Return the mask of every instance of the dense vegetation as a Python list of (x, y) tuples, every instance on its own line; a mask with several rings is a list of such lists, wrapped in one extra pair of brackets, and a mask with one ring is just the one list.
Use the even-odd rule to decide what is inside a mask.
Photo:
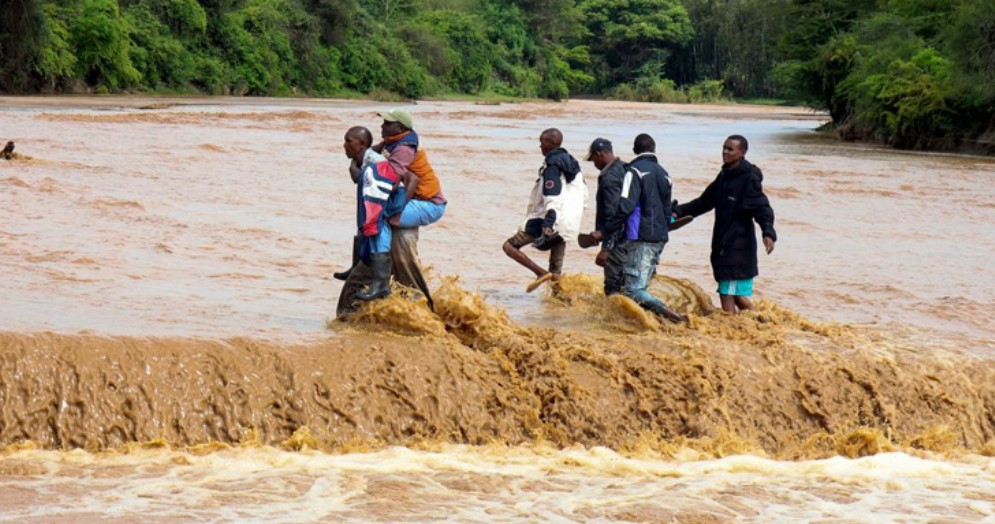
[(13, 93), (154, 91), (224, 94), (341, 96), (356, 93), (382, 98), (412, 98), (457, 93), (562, 99), (577, 93), (650, 101), (708, 101), (730, 96), (774, 98), (800, 102), (828, 111), (841, 136), (876, 140), (907, 148), (990, 145), (995, 128), (995, 1), (983, 0), (368, 0), (5, 0), (0, 10), (0, 91)]

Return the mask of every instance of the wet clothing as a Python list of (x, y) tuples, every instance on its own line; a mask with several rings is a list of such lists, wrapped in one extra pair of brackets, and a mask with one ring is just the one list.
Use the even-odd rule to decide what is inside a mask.
[(394, 278), (401, 285), (421, 292), (426, 299), (430, 309), (434, 310), (434, 303), (426, 281), (422, 272), (417, 247), (419, 236), (419, 228), (393, 228), (392, 243), (392, 270)]
[[(513, 236), (506, 240), (510, 245), (518, 249), (531, 244), (541, 235), (542, 224), (541, 220), (535, 220), (532, 227), (523, 231), (519, 231)], [(566, 243), (562, 239), (550, 248), (548, 271), (554, 274), (562, 274), (562, 270), (566, 247)]]
[[(374, 254), (390, 253), (392, 273), (396, 281), (402, 285), (419, 290), (426, 298), (431, 309), (435, 307), (420, 268), (417, 252), (418, 228), (391, 228), (385, 219), (406, 208), (404, 187), (400, 185), (400, 179), (386, 158), (368, 148), (357, 181), (357, 221), (359, 228), (359, 240), (356, 247), (360, 262), (354, 266), (342, 288), (337, 306), (337, 316), (343, 317), (357, 308), (357, 295), (367, 289), (377, 279), (371, 264)], [(387, 197), (387, 180), (395, 180)], [(376, 234), (371, 237), (364, 234), (375, 230)]]
[(393, 274), (396, 281), (402, 285), (419, 291), (426, 297), (429, 307), (434, 309), (434, 303), (423, 275), (418, 257), (417, 246), (419, 235), (418, 227), (437, 222), (444, 214), (447, 202), (442, 190), (440, 181), (429, 161), (424, 149), (420, 148), (420, 140), (417, 133), (413, 130), (385, 139), (384, 149), (388, 154), (388, 160), (399, 174), (403, 175), (410, 172), (418, 177), (418, 182), (410, 199), (405, 202), (400, 212), (400, 223), (393, 229), (392, 250), (394, 254), (393, 263)]
[(586, 184), (582, 175), (579, 163), (564, 148), (556, 148), (546, 155), (531, 193), (525, 221), (519, 230), (526, 231), (526, 227), (534, 227), (535, 220), (539, 220), (539, 234), (544, 226), (552, 228), (565, 239), (575, 239), (579, 231), (581, 221), (588, 196)]
[(654, 274), (664, 247), (669, 238), (667, 233), (671, 214), (671, 181), (667, 172), (658, 162), (655, 153), (643, 153), (636, 156), (627, 166), (616, 212), (606, 220), (605, 235), (618, 235), (623, 227), (624, 233), (619, 240), (624, 246), (625, 262), (623, 268), (624, 281), (623, 293), (646, 309), (658, 314), (667, 310), (666, 305), (658, 298), (649, 293), (648, 288)]
[(753, 293), (753, 278), (748, 279), (734, 280), (723, 280), (718, 282), (717, 292), (722, 295), (741, 296), (751, 297)]
[(368, 148), (364, 155), (357, 185), (357, 220), (358, 234), (360, 238), (359, 257), (369, 264), (372, 253), (383, 253), (389, 251), (391, 240), (391, 231), (386, 219), (398, 211), (403, 203), (403, 195), (399, 198), (397, 189), (399, 177), (383, 156)]
[[(596, 207), (595, 230), (603, 232), (604, 227), (609, 217), (617, 211), (618, 205), (626, 170), (626, 165), (621, 159), (617, 159), (599, 172), (596, 199)], [(623, 269), (627, 255), (625, 244), (617, 242), (618, 234), (603, 238), (600, 250), (609, 252), (604, 268), (604, 291), (606, 295), (610, 295), (622, 292), (624, 281)]]
[[(623, 241), (621, 242), (612, 242), (607, 250), (609, 254), (605, 262), (604, 271), (604, 281), (603, 288), (606, 296), (624, 292), (625, 277), (624, 270), (628, 256), (628, 250), (632, 243)], [(605, 242), (602, 244), (605, 251)]]
[(621, 159), (617, 159), (600, 171), (598, 178), (598, 186), (596, 196), (596, 207), (595, 230), (604, 232), (605, 226), (609, 219), (618, 209), (618, 204), (626, 171), (626, 165)]
[(656, 268), (663, 250), (665, 242), (626, 241), (626, 262), (624, 266), (624, 294), (646, 309), (654, 311), (666, 306), (661, 300), (648, 292), (649, 285), (656, 272)]
[(749, 279), (758, 275), (757, 240), (753, 220), (759, 225), (763, 236), (777, 240), (774, 224), (774, 212), (762, 187), (763, 174), (760, 169), (744, 159), (734, 168), (724, 166), (716, 178), (698, 198), (678, 206), (675, 211), (680, 216), (698, 216), (714, 209), (715, 213), (710, 256), (715, 281)]
[(655, 153), (642, 153), (634, 158), (627, 166), (616, 212), (607, 217), (603, 232), (607, 236), (616, 234), (624, 228), (627, 240), (651, 242), (668, 242), (668, 227), (671, 215), (671, 180), (668, 173), (658, 162)]
[[(418, 229), (394, 229), (391, 242), (392, 273), (395, 280), (402, 285), (420, 291), (425, 297), (430, 308), (434, 310), (434, 304), (426, 282), (421, 272), (417, 251)], [(361, 262), (353, 268), (340, 292), (336, 312), (337, 317), (343, 317), (357, 309), (356, 294), (365, 290), (374, 280), (374, 274), (371, 265)]]

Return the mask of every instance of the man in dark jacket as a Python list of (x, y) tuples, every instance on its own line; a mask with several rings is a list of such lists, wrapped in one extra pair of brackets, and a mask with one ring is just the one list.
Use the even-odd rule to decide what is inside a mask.
[(744, 158), (749, 147), (747, 139), (739, 134), (727, 138), (723, 146), (723, 166), (718, 176), (697, 199), (678, 206), (674, 212), (676, 216), (698, 216), (714, 209), (715, 214), (710, 257), (714, 277), (719, 284), (718, 291), (723, 310), (732, 313), (754, 307), (751, 301), (753, 278), (758, 275), (757, 242), (753, 220), (760, 226), (766, 253), (772, 253), (777, 237), (774, 228), (774, 212), (762, 188), (763, 173)]
[[(531, 193), (526, 219), (516, 234), (503, 243), (503, 251), (511, 258), (534, 273), (537, 278), (526, 288), (529, 293), (547, 281), (558, 279), (561, 275), (566, 246), (562, 236), (557, 234), (561, 228), (559, 223), (567, 217), (558, 217), (557, 208), (563, 210), (564, 189), (567, 184), (571, 184), (580, 173), (580, 165), (562, 146), (563, 134), (557, 129), (551, 128), (543, 131), (539, 137), (540, 149), (544, 156), (544, 161)], [(537, 249), (550, 252), (548, 270), (542, 268), (521, 251), (521, 248), (532, 243)]]
[[(611, 142), (603, 138), (597, 138), (590, 145), (588, 154), (585, 159), (593, 162), (596, 168), (600, 170), (596, 196), (596, 208), (595, 231), (589, 235), (593, 238), (603, 238), (603, 231), (608, 220), (617, 210), (626, 168), (625, 163), (614, 154)], [(604, 295), (621, 294), (624, 282), (623, 268), (626, 257), (626, 243), (619, 241), (623, 231), (618, 231), (614, 236), (601, 240), (601, 249), (596, 258), (596, 264), (604, 268)]]
[(628, 165), (623, 181), (617, 212), (607, 219), (602, 236), (609, 238), (624, 228), (623, 240), (628, 243), (624, 271), (624, 293), (644, 308), (674, 322), (686, 321), (685, 317), (668, 308), (661, 300), (648, 292), (648, 287), (656, 270), (662, 250), (669, 238), (668, 229), (672, 214), (671, 203), (671, 181), (667, 172), (658, 162), (655, 153), (655, 141), (648, 134), (640, 134), (635, 139), (633, 149), (636, 156)]

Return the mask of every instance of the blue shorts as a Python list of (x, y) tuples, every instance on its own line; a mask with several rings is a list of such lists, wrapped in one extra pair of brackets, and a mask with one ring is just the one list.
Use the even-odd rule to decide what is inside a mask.
[(732, 280), (723, 280), (719, 282), (717, 291), (720, 295), (743, 296), (750, 297), (753, 293), (753, 278), (748, 279)]

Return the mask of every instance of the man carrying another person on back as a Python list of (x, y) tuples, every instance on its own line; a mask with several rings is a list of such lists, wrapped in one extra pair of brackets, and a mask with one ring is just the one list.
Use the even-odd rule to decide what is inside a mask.
[[(425, 297), (430, 308), (434, 309), (434, 304), (418, 260), (417, 246), (420, 226), (431, 224), (439, 220), (445, 212), (447, 200), (443, 194), (440, 182), (420, 144), (419, 136), (414, 130), (411, 114), (401, 109), (377, 113), (383, 120), (381, 131), (383, 141), (371, 147), (375, 153), (383, 153), (394, 172), (400, 177), (399, 198), (403, 203), (401, 211), (388, 217), (388, 222), (392, 229), (393, 272), (395, 278), (401, 285), (420, 290)], [(337, 279), (348, 280), (349, 271), (334, 274)], [(354, 250), (354, 265), (356, 257)]]
[(337, 316), (342, 317), (355, 309), (355, 300), (373, 300), (389, 295), (390, 289), (392, 231), (387, 222), (388, 214), (400, 211), (391, 207), (399, 207), (396, 191), (400, 179), (385, 158), (371, 149), (372, 135), (367, 128), (357, 126), (349, 129), (345, 134), (343, 148), (346, 155), (352, 161), (349, 169), (351, 177), (357, 188), (357, 233), (354, 245), (354, 266), (346, 273), (346, 282), (341, 291), (337, 308)]

